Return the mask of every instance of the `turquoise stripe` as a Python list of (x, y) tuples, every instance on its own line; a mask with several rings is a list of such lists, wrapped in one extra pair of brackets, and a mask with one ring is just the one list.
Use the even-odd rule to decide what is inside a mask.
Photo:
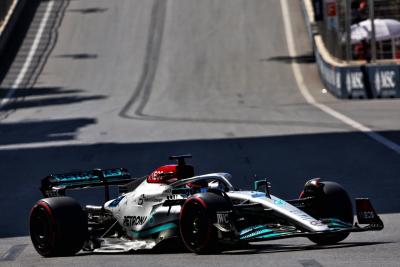
[(153, 234), (167, 230), (172, 229), (177, 227), (177, 224), (173, 223), (167, 223), (150, 229), (149, 230), (137, 231), (132, 231), (131, 236), (134, 237), (138, 237), (140, 238), (149, 236)]
[(330, 222), (328, 223), (334, 223), (332, 224), (341, 225), (347, 227), (352, 227), (352, 224), (347, 223), (342, 221), (338, 219), (330, 219)]
[(259, 236), (255, 237), (258, 239), (268, 238), (284, 235), (289, 233), (272, 233), (270, 234)]
[(263, 228), (265, 228), (265, 226), (263, 225), (256, 225), (258, 226), (253, 226), (245, 229), (240, 232), (240, 234), (241, 236), (247, 234), (252, 231), (255, 230)]
[(243, 236), (239, 238), (242, 239), (248, 239), (253, 238), (259, 235), (261, 235), (266, 233), (270, 233), (273, 231), (269, 229), (262, 229), (264, 230), (259, 230)]
[(329, 228), (334, 229), (347, 229), (353, 227), (348, 225), (346, 226), (341, 224), (335, 223), (329, 223), (328, 226)]
[(325, 221), (322, 221), (330, 227), (328, 228), (335, 229), (342, 229), (351, 228), (353, 225), (342, 221), (338, 219), (332, 218), (333, 219), (329, 219)]

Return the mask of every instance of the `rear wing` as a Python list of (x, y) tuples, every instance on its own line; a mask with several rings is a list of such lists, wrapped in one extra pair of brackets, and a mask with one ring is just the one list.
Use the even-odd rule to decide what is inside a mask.
[(49, 197), (60, 196), (65, 195), (65, 190), (70, 189), (85, 188), (89, 187), (104, 186), (106, 191), (105, 196), (107, 201), (109, 197), (108, 189), (108, 185), (116, 185), (125, 184), (132, 181), (137, 178), (132, 178), (130, 174), (127, 169), (121, 168), (116, 168), (114, 169), (94, 169), (90, 171), (80, 172), (75, 172), (60, 174), (53, 174), (46, 177), (42, 179), (41, 184), (40, 190), (44, 197)]

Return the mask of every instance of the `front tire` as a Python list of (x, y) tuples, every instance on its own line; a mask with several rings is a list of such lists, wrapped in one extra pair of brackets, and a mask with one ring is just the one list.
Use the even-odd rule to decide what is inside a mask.
[(182, 208), (180, 216), (180, 231), (182, 240), (187, 249), (192, 252), (199, 254), (212, 253), (217, 251), (218, 235), (216, 227), (213, 225), (216, 220), (217, 212), (233, 210), (230, 204), (223, 196), (210, 192), (197, 194), (187, 199)]
[[(354, 218), (352, 204), (350, 198), (344, 188), (336, 182), (321, 182), (318, 186), (314, 186), (309, 188), (305, 188), (304, 193), (301, 197), (314, 197), (315, 199), (312, 206), (308, 211), (309, 214), (318, 219), (329, 218), (333, 218), (338, 219), (346, 223), (353, 224)], [(334, 233), (326, 235), (327, 234), (309, 237), (310, 240), (315, 243), (321, 245), (328, 245), (337, 243), (347, 238), (350, 233)]]
[(56, 197), (52, 198), (46, 198), (38, 201), (31, 211), (30, 216), (30, 234), (32, 242), (37, 252), (44, 257), (63, 256), (68, 256), (73, 255), (82, 249), (84, 242), (87, 238), (88, 227), (87, 224), (87, 216), (77, 201), (69, 197)]

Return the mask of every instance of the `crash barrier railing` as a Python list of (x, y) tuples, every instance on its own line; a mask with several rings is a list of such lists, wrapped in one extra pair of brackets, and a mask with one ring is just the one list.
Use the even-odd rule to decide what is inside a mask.
[(0, 55), (2, 54), (5, 47), (7, 43), (23, 9), (25, 4), (28, 0), (0, 0)]
[[(355, 60), (365, 60), (369, 56), (373, 61), (376, 59), (390, 59), (395, 60), (400, 59), (400, 0), (310, 0), (312, 6), (315, 12), (314, 15), (315, 23), (330, 54), (339, 59), (348, 61)], [(368, 25), (371, 20), (375, 22), (374, 27)], [(366, 36), (360, 36), (360, 32), (364, 32)], [(368, 50), (368, 56), (363, 50)], [(371, 31), (375, 31), (375, 38)], [(367, 31), (364, 26), (370, 27)], [(366, 42), (361, 42), (363, 38)]]
[(321, 55), (320, 48), (323, 46), (321, 37), (317, 35), (314, 39), (316, 43), (315, 55), (320, 77), (328, 91), (339, 98), (395, 98), (400, 97), (400, 82), (399, 78), (400, 72), (400, 66), (393, 64), (366, 64), (356, 65), (332, 64)]
[[(398, 22), (398, 29), (400, 29), (400, 1), (396, 0), (374, 0), (374, 14), (375, 18), (382, 18), (393, 19)], [(393, 36), (393, 38), (381, 41), (377, 40), (376, 57), (378, 59), (400, 59), (400, 36)]]
[(400, 97), (400, 66), (390, 61), (384, 61), (380, 60), (378, 64), (368, 64), (364, 61), (355, 61), (347, 62), (332, 56), (325, 44), (322, 37), (316, 29), (317, 27), (312, 0), (302, 0), (302, 7), (307, 26), (309, 37), (312, 42), (319, 73), (322, 81), (328, 91), (339, 98), (389, 98)]

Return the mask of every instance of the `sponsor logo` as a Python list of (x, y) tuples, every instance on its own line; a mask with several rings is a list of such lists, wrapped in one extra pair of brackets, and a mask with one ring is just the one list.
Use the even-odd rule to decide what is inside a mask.
[(162, 179), (161, 173), (162, 174), (165, 172), (161, 171), (154, 171), (151, 175), (151, 179), (155, 181), (161, 181)]
[(336, 72), (336, 86), (339, 90), (341, 87), (341, 76), (340, 72)]
[(217, 222), (220, 224), (229, 224), (229, 214), (227, 213), (217, 213)]
[(168, 195), (167, 198), (167, 200), (173, 200), (177, 199), (177, 195)]
[(138, 200), (138, 205), (143, 205), (144, 202), (146, 202), (159, 203), (163, 201), (163, 199), (162, 198), (152, 197), (146, 197), (143, 193)]
[(124, 216), (123, 225), (126, 227), (131, 227), (137, 225), (143, 225), (145, 222), (147, 218), (147, 216)]
[(358, 214), (361, 218), (366, 219), (374, 219), (375, 217), (375, 216), (374, 212), (370, 211), (367, 211), (363, 212), (358, 212)]
[(284, 205), (285, 204), (283, 200), (274, 200), (274, 204), (279, 205)]
[(340, 71), (335, 70), (324, 62), (318, 53), (317, 52), (317, 57), (316, 57), (320, 72), (322, 74), (323, 78), (329, 86), (327, 87), (335, 91), (338, 95), (342, 95), (340, 90), (341, 86), (341, 75)]
[(324, 224), (320, 221), (311, 221), (310, 224), (314, 226), (323, 226)]
[(301, 219), (307, 221), (314, 221), (315, 219), (307, 214), (300, 210), (290, 210), (290, 212), (294, 214), (300, 218)]
[[(395, 79), (396, 75), (395, 71), (377, 71), (375, 74), (375, 87), (378, 93), (379, 94), (380, 94), (382, 89), (394, 89), (396, 88), (396, 83)], [(395, 94), (395, 91), (393, 90), (393, 94)]]
[(346, 75), (346, 81), (347, 89), (349, 93), (353, 90), (352, 89), (364, 89), (363, 76), (362, 72), (348, 72)]

